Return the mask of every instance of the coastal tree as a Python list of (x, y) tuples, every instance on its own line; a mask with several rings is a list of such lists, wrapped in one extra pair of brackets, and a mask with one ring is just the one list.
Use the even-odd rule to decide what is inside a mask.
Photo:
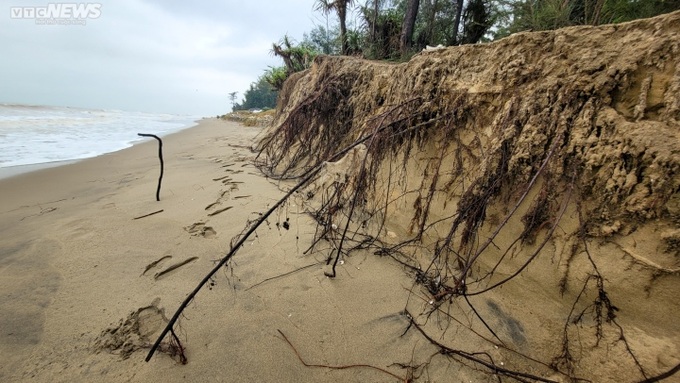
[(487, 1), (483, 0), (470, 0), (465, 8), (463, 19), (463, 33), (460, 40), (460, 44), (473, 44), (479, 42), (489, 30), (490, 26), (489, 10)]
[(439, 14), (445, 9), (444, 4), (449, 2), (442, 0), (422, 0), (419, 12), (421, 17), (416, 19), (416, 23), (415, 28), (418, 32), (415, 38), (416, 39), (415, 43), (417, 46), (428, 45), (436, 45), (446, 43), (438, 37), (441, 30), (445, 30), (438, 22)]
[(261, 75), (256, 82), (251, 83), (250, 87), (244, 94), (244, 99), (241, 104), (237, 103), (233, 106), (233, 110), (246, 110), (254, 108), (262, 109), (275, 107), (278, 93), (266, 80), (264, 75)]
[[(380, 9), (380, 1), (378, 0), (373, 0), (373, 6), (370, 24), (371, 25), (370, 32), (371, 30), (370, 36), (371, 40), (375, 42), (376, 36), (376, 30), (377, 20)], [(368, 8), (367, 5), (366, 8)]]
[(406, 56), (406, 55), (411, 48), (412, 42), (412, 38), (417, 17), (418, 13), (419, 4), (419, 0), (407, 0), (406, 10), (403, 23), (402, 28), (400, 43), (400, 48), (402, 56)]
[(279, 43), (273, 43), (271, 53), (275, 56), (280, 57), (284, 63), (284, 67), (271, 68), (265, 75), (263, 79), (277, 90), (281, 89), (286, 79), (293, 73), (301, 71), (310, 67), (313, 60), (319, 53), (315, 48), (315, 46), (307, 40), (299, 44), (295, 44), (286, 34)]
[(364, 41), (363, 51), (365, 56), (372, 59), (398, 59), (400, 56), (400, 34), (404, 16), (402, 12), (396, 7), (387, 7), (384, 9), (372, 7), (361, 7), (360, 11), (362, 16), (365, 31), (370, 31)]
[(341, 50), (341, 54), (345, 55), (349, 53), (349, 49), (346, 20), (348, 9), (354, 4), (354, 0), (336, 0), (332, 1), (326, 0), (316, 0), (315, 6), (315, 10), (319, 11), (327, 15), (333, 12), (337, 13), (340, 30)]
[(229, 94), (229, 98), (233, 111), (233, 109), (235, 105), (238, 92), (234, 91), (236, 92), (230, 92)]
[(287, 70), (291, 73), (297, 72), (305, 69), (310, 66), (313, 59), (319, 53), (312, 48), (304, 43), (305, 42), (296, 45), (286, 34), (279, 43), (273, 43), (271, 53), (275, 56), (279, 57), (282, 59)]
[(317, 26), (308, 33), (303, 34), (303, 38), (301, 44), (321, 54), (331, 55), (332, 54), (339, 54), (341, 50), (339, 32), (339, 28), (334, 28), (319, 26)]
[(453, 27), (452, 34), (449, 40), (448, 45), (458, 45), (458, 31), (460, 27), (460, 23), (463, 9), (463, 4), (464, 0), (454, 0), (455, 10), (455, 14), (453, 22)]
[(680, 0), (649, 0), (645, 1), (631, 0), (574, 0), (570, 1), (558, 0), (514, 0), (505, 2), (504, 6), (509, 9), (512, 16), (512, 21), (507, 29), (507, 34), (525, 30), (547, 30), (576, 25), (596, 25), (625, 22), (641, 18), (651, 17), (680, 9)]

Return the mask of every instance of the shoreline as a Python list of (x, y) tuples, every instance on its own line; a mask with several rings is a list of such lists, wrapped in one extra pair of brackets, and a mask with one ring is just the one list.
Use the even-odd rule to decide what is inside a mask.
[(85, 159), (74, 159), (70, 160), (63, 160), (39, 163), (31, 164), (16, 165), (5, 167), (0, 167), (0, 180), (13, 177), (19, 175), (45, 169), (62, 166), (68, 165)]
[[(92, 159), (129, 149), (137, 145), (142, 144), (148, 140), (146, 137), (134, 136), (137, 137), (134, 141), (129, 141), (129, 146), (119, 149), (99, 154), (91, 157), (60, 160), (28, 164), (12, 165), (4, 167), (0, 167), (0, 180), (1, 180), (28, 173), (51, 168), (69, 165), (78, 162)], [(204, 117), (204, 118), (196, 120), (184, 127), (172, 132), (159, 135), (162, 139), (196, 127), (203, 121), (210, 120), (214, 120), (214, 118)]]

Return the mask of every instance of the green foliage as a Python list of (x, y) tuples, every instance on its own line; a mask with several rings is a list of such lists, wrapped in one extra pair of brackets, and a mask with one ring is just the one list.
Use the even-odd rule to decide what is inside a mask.
[(286, 35), (279, 44), (272, 44), (272, 54), (281, 58), (284, 63), (284, 67), (276, 68), (271, 68), (265, 76), (265, 80), (277, 90), (280, 90), (285, 80), (290, 74), (304, 70), (310, 67), (315, 57), (319, 54), (313, 42), (305, 41), (297, 45)]
[(672, 12), (680, 9), (680, 0), (608, 0), (605, 3), (601, 13), (601, 23), (617, 23), (629, 21), (637, 19), (651, 17), (666, 13)]
[(266, 81), (266, 75), (262, 75), (257, 81), (258, 82), (251, 83), (250, 87), (244, 94), (244, 101), (240, 104), (236, 103), (233, 107), (233, 111), (240, 110), (247, 110), (253, 108), (263, 109), (268, 108), (275, 108), (278, 92)]
[(569, 2), (561, 0), (522, 0), (514, 2), (511, 6), (514, 18), (512, 23), (509, 28), (510, 33), (526, 30), (547, 30), (554, 29), (571, 25), (570, 16), (572, 9)]
[(309, 67), (314, 58), (319, 54), (315, 49), (315, 47), (304, 42), (295, 46), (293, 41), (286, 34), (279, 44), (273, 44), (271, 53), (276, 56), (281, 57), (284, 62), (285, 67), (289, 74), (303, 70)]
[[(680, 9), (680, 0), (420, 0), (413, 36), (413, 46), (410, 53), (414, 53), (429, 45), (466, 44), (497, 39), (515, 32), (530, 30), (546, 30), (575, 25), (616, 23), (654, 16)], [(370, 59), (403, 60), (400, 50), (400, 39), (405, 16), (407, 0), (367, 0), (357, 8), (359, 25), (348, 29), (345, 23), (354, 1), (348, 0), (315, 0), (315, 8), (326, 15), (336, 14), (338, 24), (326, 27), (318, 26), (304, 36), (302, 42), (298, 44), (286, 36), (277, 44), (272, 44), (272, 54), (281, 58), (284, 65), (280, 67), (271, 67), (249, 89), (242, 104), (233, 104), (234, 110), (254, 108), (275, 107), (277, 90), (281, 89), (286, 78), (291, 74), (308, 68), (318, 54), (345, 54), (362, 55)], [(458, 4), (462, 4), (460, 25), (456, 22), (458, 11)]]
[(455, 14), (455, 7), (454, 1), (446, 0), (423, 0), (420, 5), (419, 16), (416, 22), (415, 41), (417, 46), (422, 48), (427, 45), (435, 46), (439, 44), (445, 45), (452, 39), (453, 21)]
[(463, 33), (461, 37), (461, 42), (464, 44), (473, 44), (481, 41), (484, 36), (490, 28), (490, 17), (489, 2), (484, 0), (470, 0), (465, 8), (463, 15)]
[(547, 30), (576, 25), (596, 25), (629, 21), (641, 18), (651, 17), (680, 9), (680, 0), (574, 0), (570, 1), (560, 0), (518, 0), (506, 2), (513, 16), (512, 21), (507, 29), (507, 33), (511, 33), (526, 30)]
[(347, 14), (348, 12), (354, 4), (354, 0), (316, 0), (314, 6), (315, 10), (319, 11), (326, 15), (333, 13), (337, 13), (340, 31), (341, 53), (344, 54), (349, 54), (348, 49), (348, 40), (346, 22)]
[(399, 59), (400, 55), (399, 47), (400, 41), (401, 25), (404, 15), (404, 10), (400, 11), (396, 8), (389, 8), (384, 10), (380, 10), (376, 16), (374, 9), (370, 7), (362, 7), (361, 11), (364, 22), (362, 30), (365, 36), (364, 41), (363, 52), (368, 58), (375, 59), (383, 59), (394, 60)]
[(320, 53), (328, 55), (335, 54), (339, 54), (341, 50), (340, 36), (338, 27), (332, 28), (325, 28), (322, 26), (316, 26), (309, 34), (305, 33), (303, 36), (302, 44), (309, 47), (313, 50)]
[(347, 55), (358, 55), (362, 54), (362, 51), (365, 44), (364, 39), (365, 41), (365, 36), (360, 30), (356, 29), (350, 29), (346, 32), (347, 42)]
[(274, 89), (279, 90), (282, 88), (283, 84), (289, 75), (286, 67), (270, 67), (270, 69), (266, 71), (264, 77), (266, 82), (270, 84)]

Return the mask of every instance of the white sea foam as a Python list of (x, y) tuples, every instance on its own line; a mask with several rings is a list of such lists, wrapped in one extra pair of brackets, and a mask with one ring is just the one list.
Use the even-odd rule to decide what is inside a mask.
[(164, 114), (154, 114), (113, 110), (99, 110), (59, 107), (0, 104), (0, 168), (12, 166), (87, 158), (123, 149), (144, 138), (137, 136), (137, 133), (148, 133), (162, 136), (191, 126), (201, 117)]

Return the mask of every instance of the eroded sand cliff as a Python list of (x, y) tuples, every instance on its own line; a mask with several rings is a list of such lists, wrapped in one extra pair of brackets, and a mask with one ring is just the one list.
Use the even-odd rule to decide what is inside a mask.
[[(449, 48), (418, 54), (405, 64), (388, 64), (346, 57), (318, 57), (310, 70), (291, 76), (282, 92), (274, 124), (260, 136), (260, 163), (273, 177), (297, 178), (326, 161), (318, 175), (297, 198), (311, 210), (319, 225), (317, 236), (343, 246), (346, 252), (360, 250), (395, 257), (413, 273), (416, 283), (405, 306), (418, 324), (437, 340), (457, 350), (476, 354), (495, 366), (557, 380), (584, 379), (601, 382), (639, 381), (671, 371), (680, 364), (680, 257), (680, 12), (651, 19), (599, 27), (576, 27), (547, 32), (520, 33), (493, 43)], [(479, 366), (459, 356), (451, 362), (474, 368)], [(343, 158), (335, 153), (361, 142)]]

